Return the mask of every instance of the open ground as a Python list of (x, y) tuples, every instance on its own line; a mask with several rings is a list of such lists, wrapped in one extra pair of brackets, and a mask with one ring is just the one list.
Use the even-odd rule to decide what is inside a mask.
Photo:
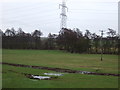
[[(67, 52), (54, 50), (8, 50), (4, 49), (3, 52), (3, 60), (2, 62), (17, 64), (31, 65), (35, 66), (39, 66), (53, 68), (61, 68), (78, 71), (86, 71), (98, 73), (105, 73), (118, 74), (118, 56), (116, 55), (103, 55), (103, 61), (100, 61), (100, 55), (98, 54), (72, 54)], [(43, 73), (53, 73), (57, 72), (52, 70), (38, 69), (22, 67), (16, 67), (8, 65), (3, 65), (3, 72), (2, 70), (3, 76), (3, 88), (47, 88), (118, 88), (118, 77), (111, 76), (93, 75), (89, 75), (77, 73), (68, 73), (62, 72), (63, 74), (63, 76), (61, 76), (55, 79), (49, 80), (35, 80), (27, 78), (23, 75), (20, 73), (26, 73), (36, 75), (43, 75)], [(11, 70), (17, 72), (19, 73), (15, 73), (11, 72)]]

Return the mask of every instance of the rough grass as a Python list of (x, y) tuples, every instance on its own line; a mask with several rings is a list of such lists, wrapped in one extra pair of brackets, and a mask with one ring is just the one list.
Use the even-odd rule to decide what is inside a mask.
[(98, 70), (98, 72), (109, 73), (118, 73), (118, 56), (116, 55), (103, 55), (103, 60), (101, 63), (100, 59), (100, 55), (96, 54), (73, 54), (61, 51), (39, 50), (3, 50), (3, 62), (17, 63), (20, 64), (35, 65), (51, 67), (68, 68), (68, 69), (79, 70), (91, 71), (96, 72), (94, 71)]
[[(23, 75), (19, 74), (19, 73), (23, 73), (21, 72), (37, 75), (35, 74), (39, 75), (43, 75), (43, 73), (48, 72), (54, 72), (52, 71), (43, 70), (35, 69), (26, 68), (16, 67), (16, 68), (12, 66), (3, 65), (3, 72), (4, 70), (3, 77), (3, 88), (117, 88), (118, 86), (118, 77), (108, 76), (101, 76), (91, 75), (75, 74), (64, 74), (64, 76), (61, 76), (56, 79), (50, 80), (34, 80), (27, 78)], [(14, 73), (7, 70), (12, 70), (18, 72), (20, 72), (18, 73)]]
[[(100, 72), (105, 73), (118, 73), (118, 59), (117, 55), (103, 55), (103, 60), (101, 63), (100, 59), (100, 55), (96, 54), (73, 54), (61, 51), (41, 50), (3, 50), (3, 62), (10, 62), (10, 63), (31, 65), (44, 66), (51, 67), (66, 68), (76, 70), (80, 70), (91, 71), (96, 72), (96, 70), (99, 70), (98, 73)], [(92, 75), (74, 74), (65, 74), (65, 75), (53, 80), (41, 80), (37, 81), (27, 78), (23, 75), (15, 73), (8, 71), (9, 70), (13, 70), (17, 72), (23, 73), (27, 73), (41, 75), (44, 73), (49, 72), (54, 72), (52, 71), (44, 70), (28, 68), (19, 67), (15, 67), (6, 65), (3, 65), (3, 88), (117, 88), (118, 86), (118, 77), (110, 76), (102, 76)]]

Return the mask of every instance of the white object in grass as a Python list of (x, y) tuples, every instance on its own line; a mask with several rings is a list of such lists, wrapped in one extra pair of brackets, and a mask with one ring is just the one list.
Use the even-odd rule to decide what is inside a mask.
[(48, 75), (57, 76), (62, 76), (63, 74), (51, 73), (44, 73), (44, 75)]
[(36, 76), (32, 75), (33, 78), (42, 80), (43, 79), (50, 79), (50, 77), (46, 76)]

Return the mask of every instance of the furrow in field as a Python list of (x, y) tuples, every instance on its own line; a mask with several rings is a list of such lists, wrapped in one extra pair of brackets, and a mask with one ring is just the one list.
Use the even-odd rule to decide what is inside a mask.
[(94, 72), (82, 71), (73, 70), (69, 69), (59, 68), (54, 68), (50, 67), (38, 66), (27, 65), (19, 64), (15, 64), (11, 63), (1, 62), (0, 64), (7, 65), (9, 65), (19, 67), (24, 67), (29, 68), (40, 69), (49, 70), (58, 72), (69, 73), (79, 73), (91, 75), (97, 75), (110, 76), (120, 76), (120, 74), (116, 74), (106, 73), (98, 73)]

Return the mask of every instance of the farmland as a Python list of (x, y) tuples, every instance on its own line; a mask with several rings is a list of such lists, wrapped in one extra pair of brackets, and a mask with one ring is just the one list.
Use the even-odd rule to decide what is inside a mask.
[[(32, 65), (37, 66), (42, 66), (56, 68), (63, 68), (68, 69), (81, 71), (85, 71), (101, 73), (110, 73), (117, 74), (118, 72), (118, 56), (116, 55), (103, 55), (103, 61), (100, 61), (100, 55), (98, 54), (72, 54), (67, 52), (56, 50), (10, 50), (4, 49), (3, 52), (3, 62), (11, 63), (16, 64)], [(3, 88), (117, 88), (118, 86), (118, 77), (110, 76), (90, 75), (79, 74), (69, 73), (63, 73), (64, 75), (52, 80), (37, 80), (35, 81), (25, 77), (26, 76), (19, 74), (22, 73), (27, 73), (37, 75), (44, 75), (42, 74), (48, 72), (52, 73), (51, 72), (55, 73), (55, 71), (38, 69), (29, 68), (21, 67), (16, 67), (7, 65), (3, 65)], [(17, 73), (10, 72), (10, 70), (16, 71)]]

